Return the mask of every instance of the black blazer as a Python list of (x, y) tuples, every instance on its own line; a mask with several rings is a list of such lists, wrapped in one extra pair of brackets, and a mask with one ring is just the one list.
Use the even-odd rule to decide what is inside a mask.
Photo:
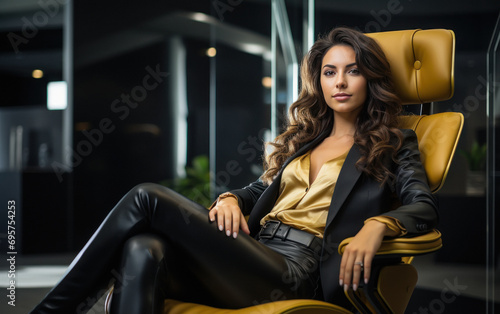
[[(398, 219), (411, 235), (428, 232), (436, 226), (438, 220), (436, 200), (431, 193), (423, 167), (421, 163), (417, 140), (414, 130), (401, 130), (404, 136), (403, 145), (397, 154), (398, 164), (387, 160), (387, 166), (392, 170), (396, 177), (393, 181), (382, 186), (378, 182), (356, 169), (355, 164), (361, 155), (359, 148), (356, 144), (350, 149), (338, 178), (328, 213), (323, 240), (323, 249), (321, 253), (320, 273), (324, 299), (330, 302), (338, 304), (340, 298), (344, 298), (343, 291), (338, 282), (340, 263), (341, 258), (337, 251), (340, 242), (344, 239), (355, 235), (361, 228), (367, 218), (383, 214)], [(278, 197), (282, 171), (292, 160), (318, 145), (330, 132), (325, 132), (313, 141), (305, 145), (295, 154), (287, 160), (273, 182), (268, 186), (259, 180), (242, 189), (229, 191), (238, 196), (240, 207), (245, 214), (250, 214), (249, 221), (250, 232), (254, 237), (260, 229), (260, 221), (273, 207)]]

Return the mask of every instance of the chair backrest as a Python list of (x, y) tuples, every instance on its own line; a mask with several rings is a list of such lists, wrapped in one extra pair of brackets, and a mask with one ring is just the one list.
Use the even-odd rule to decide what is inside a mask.
[(419, 148), (423, 165), (427, 175), (429, 185), (433, 193), (437, 192), (444, 184), (461, 133), (464, 121), (463, 114), (456, 112), (446, 112), (437, 114), (418, 116), (400, 116), (400, 128), (412, 129), (416, 132), (419, 143)]
[(446, 100), (453, 96), (454, 88), (454, 69), (455, 37), (453, 31), (442, 29), (421, 30), (417, 29), (366, 34), (378, 42), (390, 63), (396, 90), (403, 104), (418, 104)]
[[(419, 104), (447, 100), (453, 96), (454, 88), (454, 69), (455, 37), (453, 31), (442, 29), (420, 30), (419, 29), (366, 34), (378, 42), (389, 60), (396, 91), (404, 104)], [(463, 114), (456, 112), (448, 112), (424, 116), (400, 116), (400, 128), (412, 129), (417, 133), (422, 160), (432, 192), (437, 192), (444, 184), (462, 129), (464, 121)]]

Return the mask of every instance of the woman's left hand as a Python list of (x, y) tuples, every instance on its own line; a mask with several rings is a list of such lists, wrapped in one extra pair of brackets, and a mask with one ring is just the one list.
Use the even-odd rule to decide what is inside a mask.
[(343, 284), (345, 291), (351, 285), (355, 291), (359, 285), (361, 274), (363, 274), (363, 279), (366, 284), (370, 277), (372, 260), (380, 247), (384, 236), (389, 235), (394, 232), (383, 223), (375, 220), (371, 220), (366, 223), (346, 247), (342, 257), (340, 268), (339, 282), (342, 287)]

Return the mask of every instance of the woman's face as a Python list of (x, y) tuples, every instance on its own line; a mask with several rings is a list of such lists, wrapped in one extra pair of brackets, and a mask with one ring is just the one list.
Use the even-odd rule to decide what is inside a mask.
[(354, 51), (350, 46), (342, 45), (336, 45), (329, 49), (323, 58), (322, 65), (320, 82), (325, 100), (328, 106), (334, 110), (335, 114), (345, 114), (357, 116), (361, 110), (365, 102), (367, 95), (367, 81), (361, 74), (356, 63), (356, 56)]

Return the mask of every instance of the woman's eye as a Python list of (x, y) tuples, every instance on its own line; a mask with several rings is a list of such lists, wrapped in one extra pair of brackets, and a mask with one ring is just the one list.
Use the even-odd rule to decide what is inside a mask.
[(360, 71), (356, 68), (354, 68), (350, 70), (349, 73), (357, 75), (358, 74), (360, 74)]
[(330, 76), (334, 75), (334, 71), (330, 70), (328, 70), (324, 72), (325, 77), (326, 76)]

